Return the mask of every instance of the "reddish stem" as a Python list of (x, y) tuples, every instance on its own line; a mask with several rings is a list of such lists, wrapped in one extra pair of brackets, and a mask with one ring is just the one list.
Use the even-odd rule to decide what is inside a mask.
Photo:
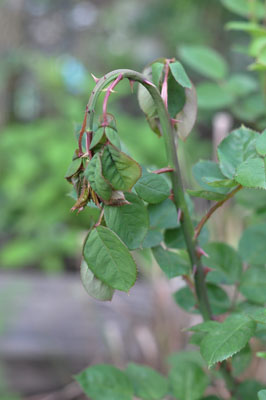
[(107, 124), (107, 105), (109, 97), (112, 91), (115, 87), (123, 78), (123, 73), (119, 74), (117, 78), (113, 81), (107, 89), (107, 90), (103, 103), (103, 120), (104, 124)]
[(151, 172), (155, 174), (160, 174), (169, 172), (173, 172), (174, 169), (170, 167), (166, 167), (159, 169)]
[(90, 131), (87, 131), (86, 134), (86, 151), (89, 156), (90, 160), (92, 157), (92, 153), (90, 149), (90, 146), (92, 138), (92, 133), (94, 132)]
[(168, 109), (168, 81), (169, 69), (170, 60), (166, 60), (165, 67), (164, 65), (165, 73), (165, 74), (162, 86), (161, 92), (161, 96), (165, 105), (166, 109)]
[(228, 200), (234, 196), (241, 188), (242, 190), (242, 185), (238, 185), (234, 190), (227, 195), (225, 199), (218, 202), (212, 207), (210, 209), (206, 214), (201, 220), (195, 229), (194, 240), (198, 237), (203, 227), (208, 220), (215, 211), (220, 207)]

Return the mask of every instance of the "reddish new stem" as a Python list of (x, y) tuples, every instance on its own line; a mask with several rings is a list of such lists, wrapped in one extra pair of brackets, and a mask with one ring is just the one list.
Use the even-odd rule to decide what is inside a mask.
[(166, 60), (165, 67), (165, 73), (164, 80), (162, 85), (161, 96), (165, 105), (166, 109), (168, 109), (168, 84), (169, 66), (170, 60)]
[(154, 171), (151, 172), (155, 174), (160, 174), (169, 172), (173, 172), (173, 168), (169, 167), (165, 167)]
[(104, 124), (107, 124), (107, 105), (109, 97), (112, 91), (115, 87), (123, 78), (123, 73), (119, 74), (117, 78), (113, 81), (107, 89), (107, 90), (103, 103), (103, 120)]

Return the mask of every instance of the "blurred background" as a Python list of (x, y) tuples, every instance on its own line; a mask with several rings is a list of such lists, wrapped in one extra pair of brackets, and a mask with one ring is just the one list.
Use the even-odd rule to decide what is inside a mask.
[[(264, 129), (266, 118), (264, 98), (266, 88), (265, 71), (247, 70), (256, 55), (250, 47), (254, 38), (247, 32), (236, 30), (225, 30), (225, 25), (232, 20), (245, 21), (257, 19), (263, 23), (262, 13), (249, 13), (235, 1), (196, 0), (0, 0), (0, 180), (0, 399), (61, 399), (80, 398), (79, 390), (72, 382), (71, 376), (93, 362), (110, 362), (123, 366), (128, 360), (148, 363), (163, 371), (165, 367), (164, 359), (171, 351), (184, 348), (187, 344), (186, 335), (180, 330), (189, 324), (190, 317), (173, 303), (171, 292), (178, 282), (166, 282), (148, 251), (141, 251), (136, 254), (140, 271), (138, 283), (129, 295), (116, 295), (111, 304), (101, 304), (87, 297), (79, 278), (79, 269), (82, 240), (93, 218), (89, 213), (73, 214), (69, 211), (74, 202), (68, 195), (71, 186), (63, 179), (75, 147), (75, 133), (82, 121), (86, 104), (94, 83), (90, 73), (100, 76), (113, 69), (128, 68), (141, 71), (146, 64), (160, 57), (179, 58), (197, 87), (199, 103), (198, 121), (188, 140), (179, 149), (186, 185), (191, 188), (196, 186), (190, 168), (199, 159), (215, 159), (213, 148), (230, 129), (244, 123), (254, 129)], [(166, 165), (161, 139), (152, 133), (138, 107), (136, 96), (131, 96), (128, 83), (122, 82), (111, 98), (110, 109), (116, 115), (118, 129), (126, 149), (143, 165), (161, 167)], [(250, 219), (265, 218), (265, 194), (256, 197), (251, 195), (239, 197), (233, 214), (228, 207), (221, 212), (228, 223), (221, 226), (215, 219), (210, 234), (233, 244), (237, 243), (243, 224)], [(194, 46), (204, 46), (212, 49), (224, 72), (214, 75), (192, 63)], [(200, 214), (210, 205), (201, 201), (196, 203), (196, 211)], [(49, 397), (40, 396), (51, 392), (55, 393)], [(207, 66), (205, 59), (198, 64)], [(260, 211), (251, 214), (251, 208)]]

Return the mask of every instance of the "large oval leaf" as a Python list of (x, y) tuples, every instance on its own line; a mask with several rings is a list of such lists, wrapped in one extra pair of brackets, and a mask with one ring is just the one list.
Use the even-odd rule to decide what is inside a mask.
[(141, 168), (139, 164), (130, 157), (112, 145), (110, 144), (105, 147), (103, 153), (101, 157), (102, 165), (103, 176), (107, 179), (115, 190), (129, 191), (131, 189), (141, 176)]
[(265, 247), (266, 239), (266, 224), (257, 224), (259, 225), (250, 226), (244, 231), (239, 243), (239, 252), (244, 260), (248, 263), (255, 264), (259, 264), (264, 265), (266, 258), (266, 245)]
[(168, 183), (165, 178), (159, 175), (152, 173), (146, 173), (139, 179), (134, 188), (139, 196), (144, 200), (149, 203), (154, 204), (159, 203), (168, 198), (170, 194), (170, 188)]
[(168, 383), (167, 379), (160, 374), (158, 372), (147, 366), (138, 365), (133, 363), (129, 363), (125, 372), (128, 376), (133, 386), (134, 390), (134, 394), (139, 398), (146, 400), (159, 400), (163, 398), (167, 394), (168, 390)]
[(129, 379), (122, 371), (115, 367), (111, 365), (102, 365), (100, 364), (89, 367), (77, 375), (75, 375), (75, 380), (79, 383), (86, 395), (90, 397), (93, 400), (132, 400), (133, 393), (133, 389), (131, 383)]
[(227, 75), (228, 67), (225, 61), (219, 53), (209, 47), (203, 46), (185, 45), (187, 46), (180, 46), (179, 53), (183, 61), (198, 72), (205, 76), (209, 78), (218, 79), (223, 79)]
[(126, 204), (118, 207), (108, 206), (104, 206), (104, 214), (107, 226), (113, 231), (117, 234), (130, 250), (136, 249), (140, 247), (147, 233), (149, 225), (149, 219), (147, 210), (143, 202), (139, 198), (138, 196), (133, 193), (125, 193), (125, 198), (131, 204)]
[(82, 260), (81, 267), (81, 279), (84, 287), (88, 294), (98, 300), (105, 301), (110, 301), (112, 298), (114, 293), (114, 289), (113, 289), (95, 277), (92, 271), (89, 269), (87, 264), (85, 260)]
[(108, 228), (100, 226), (91, 231), (85, 242), (83, 252), (84, 258), (88, 266), (97, 278), (112, 288), (127, 292), (135, 283), (137, 270), (136, 269), (136, 265), (130, 253), (124, 243), (120, 240), (118, 236)]
[(218, 149), (218, 156), (220, 163), (220, 168), (223, 174), (230, 179), (234, 178), (236, 171), (237, 166), (248, 159), (253, 158), (257, 156), (256, 149), (256, 141), (259, 136), (259, 133), (252, 130), (243, 126), (240, 127), (232, 132), (219, 144)]
[(213, 329), (206, 335), (201, 344), (200, 349), (202, 356), (208, 362), (209, 367), (230, 357), (242, 349), (253, 335), (256, 329), (256, 323), (248, 317), (244, 315), (232, 315), (219, 325)]

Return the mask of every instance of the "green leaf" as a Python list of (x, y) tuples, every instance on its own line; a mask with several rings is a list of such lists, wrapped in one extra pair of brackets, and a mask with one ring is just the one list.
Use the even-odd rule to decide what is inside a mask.
[[(230, 246), (224, 243), (214, 242), (204, 245), (204, 250), (208, 255), (208, 257), (203, 256), (202, 261), (204, 265), (217, 271), (222, 279), (228, 284), (232, 284), (237, 283), (240, 279), (242, 272), (242, 263), (239, 253)], [(211, 278), (214, 271), (210, 271), (207, 276), (208, 281), (212, 281)], [(216, 274), (213, 275), (216, 276)]]
[(222, 179), (216, 180), (215, 178), (207, 177), (208, 178), (204, 178), (204, 179), (209, 186), (214, 187), (220, 187), (231, 188), (236, 186), (237, 184), (237, 182), (233, 179)]
[(256, 399), (257, 394), (260, 390), (265, 389), (265, 385), (259, 382), (254, 380), (250, 380), (246, 379), (246, 380), (240, 383), (237, 388), (236, 395), (236, 399), (247, 400)]
[(252, 158), (254, 159), (249, 159), (240, 164), (237, 168), (235, 178), (238, 183), (245, 187), (250, 188), (255, 188), (266, 189), (266, 177), (265, 164), (265, 160), (258, 158)]
[(185, 46), (180, 46), (179, 52), (181, 59), (192, 68), (201, 74), (208, 78), (215, 79), (224, 79), (226, 76), (228, 71), (228, 67), (225, 61), (219, 53), (214, 50), (210, 48), (205, 46), (200, 46), (189, 45)]
[(177, 61), (174, 62), (169, 64), (170, 70), (175, 80), (183, 87), (185, 87), (191, 89), (192, 87), (192, 86), (191, 82), (184, 69), (181, 63)]
[(105, 179), (102, 173), (102, 166), (101, 159), (99, 153), (96, 153), (89, 163), (84, 172), (84, 175), (88, 180), (92, 188), (97, 194), (99, 197), (106, 201), (110, 199), (112, 194), (112, 188), (108, 181)]
[(175, 229), (167, 229), (164, 234), (164, 240), (167, 247), (170, 248), (181, 249), (186, 248), (186, 246), (182, 229), (183, 228), (179, 227)]
[(172, 118), (176, 118), (176, 116), (184, 107), (186, 100), (185, 90), (182, 86), (178, 84), (172, 75), (170, 75), (168, 79), (168, 110), (171, 117)]
[(159, 245), (163, 240), (163, 235), (161, 231), (156, 229), (149, 229), (146, 235), (142, 244), (142, 248), (151, 248)]
[(218, 156), (220, 163), (220, 167), (223, 174), (230, 179), (234, 178), (235, 173), (238, 166), (243, 162), (249, 159), (257, 156), (256, 150), (255, 148), (256, 144), (256, 140), (259, 136), (258, 133), (249, 129), (244, 126), (242, 126), (236, 130), (232, 132), (219, 144), (218, 149)]
[(147, 173), (142, 176), (138, 181), (134, 187), (138, 195), (144, 200), (149, 203), (154, 204), (159, 203), (168, 198), (170, 194), (170, 188), (168, 183), (165, 178), (157, 174), (151, 173)]
[(256, 80), (252, 76), (245, 74), (234, 74), (227, 80), (226, 85), (226, 90), (230, 92), (233, 96), (241, 98), (241, 97), (246, 96), (251, 93), (257, 90), (258, 84)]
[(181, 111), (177, 114), (175, 118), (179, 121), (177, 125), (177, 131), (178, 137), (184, 141), (187, 137), (191, 131), (196, 121), (198, 105), (197, 102), (197, 94), (194, 85), (192, 85), (191, 89), (187, 88), (185, 90), (185, 98), (186, 98), (184, 106)]
[(114, 289), (113, 289), (95, 277), (92, 271), (89, 269), (87, 264), (85, 260), (82, 260), (81, 267), (81, 279), (84, 287), (88, 294), (98, 300), (105, 301), (110, 301), (112, 298), (114, 293)]
[(115, 367), (111, 365), (102, 365), (100, 364), (89, 367), (77, 375), (75, 375), (75, 380), (79, 383), (86, 395), (90, 397), (93, 400), (132, 400), (133, 392), (132, 384), (126, 374), (121, 371)]
[(169, 279), (177, 276), (184, 275), (188, 274), (190, 269), (190, 264), (189, 259), (187, 253), (165, 250), (161, 246), (157, 246), (152, 249), (153, 254), (158, 264), (163, 271)]
[(202, 198), (213, 201), (217, 201), (224, 200), (226, 197), (226, 195), (224, 194), (214, 192), (203, 190), (191, 190), (187, 189), (187, 192), (190, 196)]
[(216, 396), (211, 395), (203, 398), (200, 399), (203, 400), (219, 400), (221, 399)]
[(134, 391), (135, 396), (144, 400), (159, 400), (167, 394), (168, 390), (168, 383), (167, 379), (157, 372), (151, 368), (147, 366), (138, 365), (134, 363), (129, 363), (125, 372), (129, 378), (132, 384)]
[[(139, 105), (141, 109), (149, 118), (155, 115), (156, 115), (157, 110), (154, 102), (148, 90), (141, 84), (139, 84), (138, 89), (138, 99)], [(144, 69), (142, 73), (146, 76), (147, 80), (152, 81), (152, 69), (151, 65), (147, 65)]]
[(259, 359), (260, 358), (266, 359), (266, 352), (257, 352), (256, 355)]
[(127, 292), (135, 283), (137, 271), (136, 269), (136, 265), (132, 257), (127, 248), (117, 235), (109, 229), (100, 225), (99, 227), (93, 229), (88, 236), (85, 242), (83, 252), (84, 258), (87, 263), (88, 267), (98, 279), (105, 283), (112, 288)]
[(150, 226), (156, 228), (164, 229), (165, 228), (173, 228), (177, 227), (180, 223), (178, 222), (178, 218), (176, 208), (174, 204), (170, 199), (167, 199), (161, 203), (157, 204), (151, 204), (148, 206), (148, 210), (150, 218)]
[(78, 158), (74, 160), (73, 160), (69, 166), (66, 172), (65, 177), (67, 179), (69, 179), (79, 171), (81, 167), (82, 163), (82, 159)]
[(235, 201), (245, 207), (260, 211), (265, 209), (266, 203), (266, 192), (263, 190), (251, 189), (247, 189), (243, 188), (242, 190), (237, 193), (235, 197)]
[(225, 320), (220, 326), (210, 331), (203, 340), (200, 347), (200, 350), (203, 357), (207, 362), (210, 367), (216, 363), (224, 360), (230, 357), (242, 349), (248, 342), (251, 337), (254, 333), (256, 328), (256, 323), (249, 318), (243, 315), (232, 315)]
[(159, 85), (162, 78), (163, 68), (164, 70), (164, 64), (162, 63), (156, 62), (151, 65), (152, 71), (152, 80), (155, 85), (159, 88)]
[(205, 374), (200, 366), (195, 363), (187, 361), (177, 364), (170, 370), (169, 377), (170, 383), (174, 397), (178, 398), (180, 400), (196, 400), (200, 399), (208, 385), (209, 379)]
[(176, 303), (183, 309), (189, 313), (198, 313), (198, 310), (196, 310), (196, 300), (191, 290), (188, 286), (185, 286), (174, 293), (173, 296)]
[(232, 357), (232, 371), (234, 376), (238, 376), (242, 374), (250, 364), (252, 357), (252, 353), (249, 344), (247, 344), (241, 351)]
[(203, 367), (205, 366), (205, 362), (199, 352), (194, 350), (182, 350), (177, 352), (171, 353), (167, 358), (167, 362), (171, 365), (169, 366), (174, 367), (184, 363), (190, 363), (198, 365), (199, 367)]
[(256, 94), (251, 94), (236, 104), (234, 104), (231, 110), (236, 117), (241, 120), (244, 121), (251, 123), (252, 122), (256, 122), (258, 118), (263, 117), (265, 113), (265, 105), (263, 97), (261, 93), (254, 93)]
[(259, 264), (264, 265), (266, 258), (266, 245), (265, 247), (266, 239), (266, 224), (257, 224), (259, 225), (254, 225), (247, 228), (243, 233), (239, 243), (239, 252), (244, 260), (248, 263), (255, 264)]
[(101, 142), (104, 136), (105, 130), (105, 128), (104, 127), (100, 127), (94, 134), (93, 132), (92, 140), (90, 145), (90, 149), (92, 149)]
[(247, 32), (251, 34), (261, 35), (265, 35), (266, 34), (266, 30), (262, 27), (256, 23), (250, 22), (236, 21), (232, 21), (226, 24), (226, 29), (231, 30), (242, 31)]
[(110, 144), (105, 147), (101, 158), (102, 164), (103, 175), (110, 183), (115, 190), (129, 191), (134, 185), (141, 176), (141, 168), (138, 163), (115, 147)]
[(207, 110), (213, 110), (230, 107), (234, 101), (234, 97), (231, 92), (226, 89), (226, 87), (217, 84), (212, 82), (203, 82), (197, 85), (198, 106), (200, 109)]
[(266, 156), (266, 131), (265, 129), (257, 139), (256, 142), (256, 150), (258, 154), (262, 156)]
[(104, 215), (106, 224), (111, 230), (115, 232), (126, 245), (130, 250), (136, 249), (140, 247), (147, 233), (149, 225), (149, 219), (146, 207), (142, 201), (136, 194), (132, 193), (125, 193), (125, 199), (131, 204), (127, 204), (120, 206), (104, 206)]
[(254, 15), (258, 18), (264, 18), (265, 14), (265, 12), (264, 5), (260, 2), (253, 3), (248, 0), (221, 0), (223, 5), (229, 10), (238, 15), (245, 17), (250, 18), (250, 15)]
[(262, 303), (262, 304), (266, 303), (266, 289), (265, 291), (266, 283), (266, 266), (253, 266), (248, 268), (243, 275), (239, 288), (239, 290), (247, 299), (256, 303)]
[(262, 390), (258, 392), (258, 400), (266, 400), (266, 390)]
[(119, 150), (120, 148), (120, 141), (119, 136), (116, 130), (110, 127), (106, 127), (105, 130), (105, 134), (110, 143), (117, 147)]
[(212, 191), (210, 192), (225, 194), (226, 192), (227, 194), (230, 189), (229, 188), (219, 187), (213, 187), (208, 184), (207, 181), (212, 181), (223, 180), (226, 178), (225, 177), (220, 170), (218, 164), (212, 161), (204, 160), (202, 160), (198, 162), (198, 163), (194, 165), (192, 170), (193, 172), (194, 177), (199, 185), (205, 190), (208, 191)]
[(207, 290), (210, 303), (212, 312), (215, 316), (216, 315), (222, 314), (228, 311), (231, 305), (230, 299), (229, 298), (227, 294), (221, 287), (211, 283), (207, 283)]

